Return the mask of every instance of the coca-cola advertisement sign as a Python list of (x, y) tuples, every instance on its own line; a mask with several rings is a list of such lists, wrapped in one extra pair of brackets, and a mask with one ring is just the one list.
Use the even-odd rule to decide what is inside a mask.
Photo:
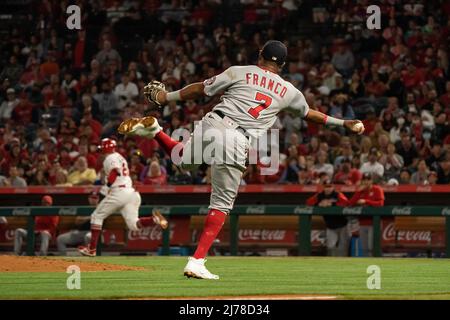
[(387, 242), (396, 242), (394, 241), (400, 242), (406, 243), (429, 244), (432, 239), (431, 235), (431, 231), (404, 230), (395, 230), (395, 222), (390, 222), (384, 226), (382, 236), (382, 241), (386, 243)]
[[(144, 240), (155, 241), (161, 241), (162, 239), (162, 229), (158, 226), (154, 225), (154, 226), (147, 227), (134, 231), (129, 231), (128, 234), (128, 241)], [(171, 228), (170, 232), (170, 236), (172, 237), (174, 232)]]
[(257, 229), (241, 229), (238, 234), (239, 240), (243, 242), (249, 241), (270, 242), (287, 242), (291, 241), (287, 230), (283, 230), (275, 229), (277, 230)]
[(404, 206), (406, 207), (394, 207), (392, 210), (392, 214), (395, 215), (411, 215), (412, 209), (412, 207), (408, 207)]
[[(128, 236), (127, 249), (132, 250), (143, 250), (147, 251), (156, 250), (162, 245), (162, 230), (157, 224), (149, 227), (141, 229), (137, 231), (128, 231), (127, 238)], [(190, 217), (170, 217), (170, 244), (175, 246), (184, 245), (190, 245)]]
[(395, 228), (395, 222), (394, 218), (387, 218), (382, 220), (382, 245), (383, 249), (391, 247), (406, 245), (413, 245), (418, 248), (422, 247), (426, 248), (433, 247), (445, 247), (445, 232), (438, 231), (424, 230), (401, 230)]

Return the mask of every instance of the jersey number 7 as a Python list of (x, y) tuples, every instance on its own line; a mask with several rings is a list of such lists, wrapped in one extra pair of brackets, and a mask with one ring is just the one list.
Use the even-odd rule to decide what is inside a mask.
[(272, 98), (260, 92), (257, 92), (256, 95), (255, 100), (259, 101), (263, 102), (262, 103), (255, 107), (249, 109), (248, 112), (248, 113), (256, 119), (259, 117), (261, 111), (267, 108), (271, 105), (272, 101)]

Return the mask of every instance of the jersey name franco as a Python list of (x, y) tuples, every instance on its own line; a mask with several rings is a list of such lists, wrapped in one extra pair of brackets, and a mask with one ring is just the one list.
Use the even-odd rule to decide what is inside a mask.
[(131, 188), (133, 184), (131, 179), (129, 175), (129, 171), (128, 164), (125, 158), (120, 154), (115, 152), (110, 154), (104, 159), (103, 166), (105, 172), (105, 176), (108, 177), (111, 171), (115, 169), (117, 170), (119, 174), (114, 182), (111, 187), (123, 186)]
[(224, 91), (220, 101), (212, 110), (218, 110), (233, 120), (240, 126), (249, 131), (260, 135), (272, 127), (276, 120), (276, 116), (282, 109), (289, 108), (298, 111), (300, 117), (304, 117), (308, 114), (309, 107), (302, 93), (289, 82), (283, 79), (278, 75), (253, 64), (248, 66), (232, 66), (220, 74), (204, 81), (205, 90), (205, 95), (212, 96), (220, 92)]

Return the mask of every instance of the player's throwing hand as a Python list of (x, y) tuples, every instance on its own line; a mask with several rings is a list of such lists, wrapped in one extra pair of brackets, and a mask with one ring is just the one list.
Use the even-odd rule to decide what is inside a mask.
[(360, 120), (345, 120), (344, 122), (344, 126), (352, 132), (358, 134), (362, 134), (365, 130), (365, 128), (363, 124)]

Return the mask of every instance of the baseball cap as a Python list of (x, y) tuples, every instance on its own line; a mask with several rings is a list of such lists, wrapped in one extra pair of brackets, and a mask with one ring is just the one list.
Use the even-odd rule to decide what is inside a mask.
[(6, 92), (8, 94), (13, 93), (14, 94), (15, 93), (15, 89), (11, 88), (8, 88)]
[(44, 202), (48, 203), (47, 204), (51, 205), (53, 204), (53, 200), (51, 196), (47, 195), (46, 195), (44, 196), (43, 196), (41, 201)]
[(281, 65), (285, 63), (287, 55), (287, 48), (282, 42), (275, 40), (270, 40), (265, 43), (261, 51), (261, 55), (265, 60), (274, 62), (278, 65)]

